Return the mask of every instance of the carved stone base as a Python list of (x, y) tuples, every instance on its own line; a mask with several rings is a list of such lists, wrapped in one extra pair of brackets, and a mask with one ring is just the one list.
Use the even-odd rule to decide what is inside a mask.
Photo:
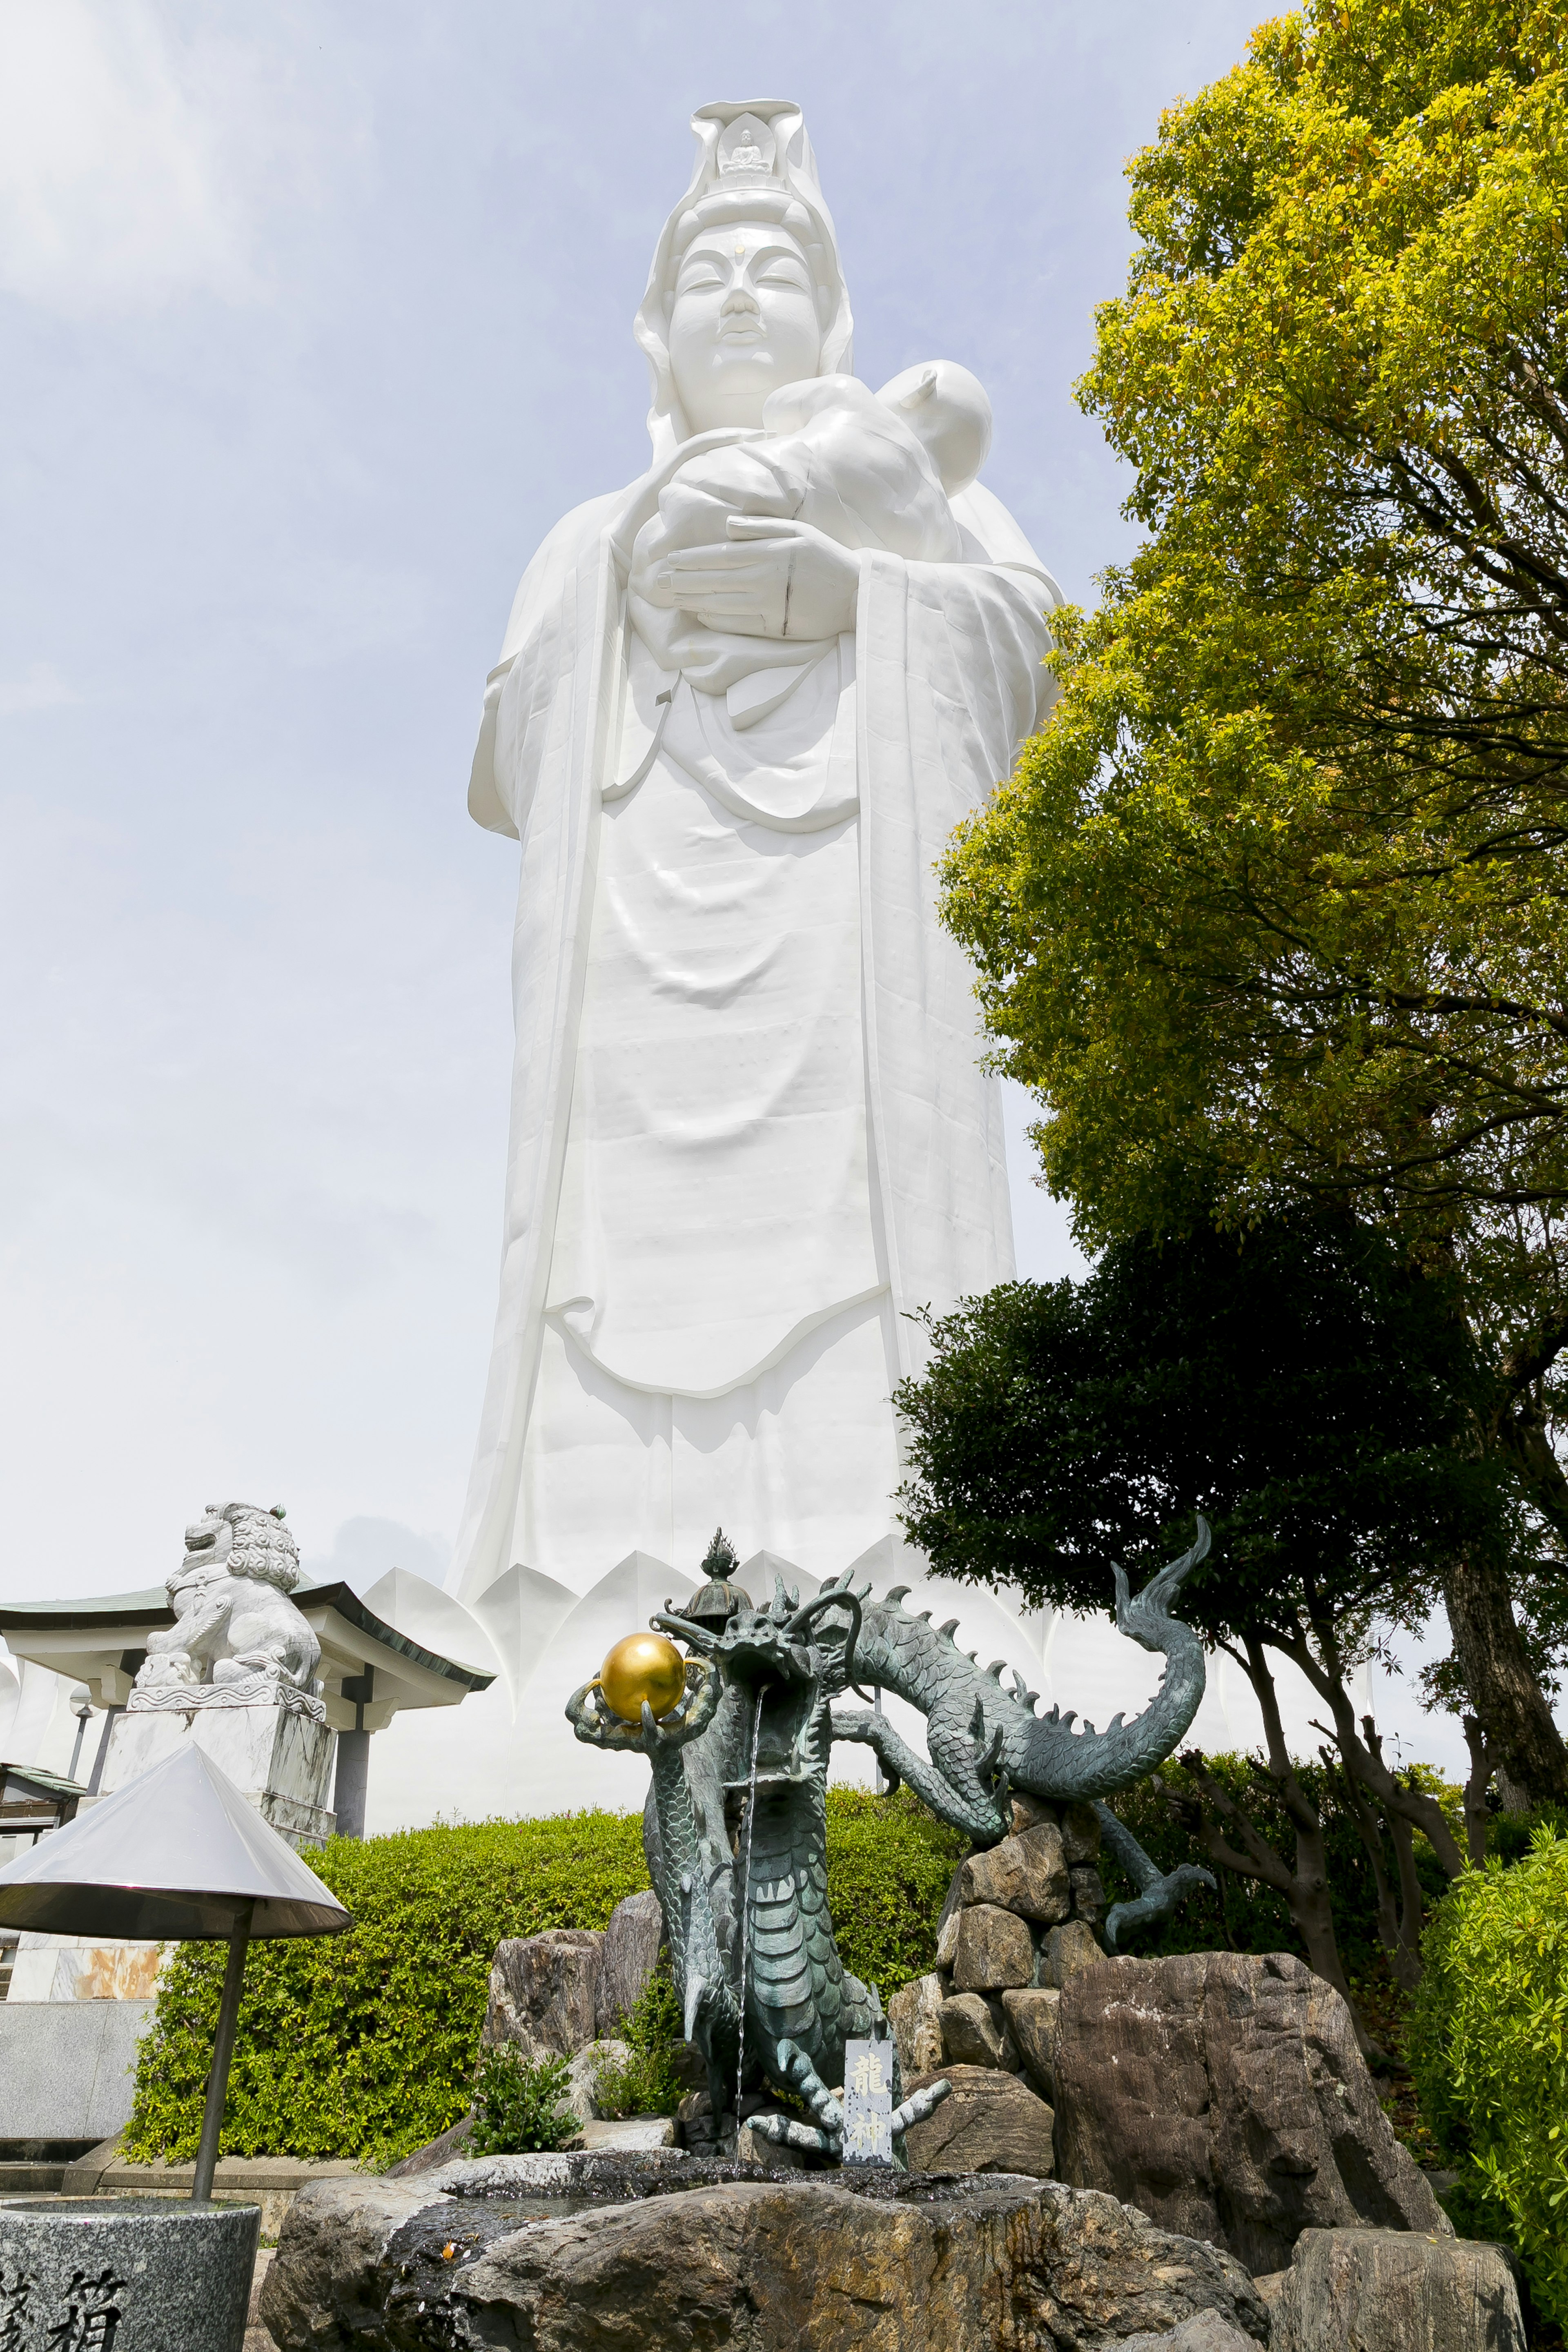
[(175, 1710), (128, 1710), (114, 1720), (100, 1788), (105, 1796), (124, 1786), (191, 1741), (219, 1767), (272, 1826), (297, 1848), (320, 1847), (332, 1832), (336, 1818), (327, 1808), (335, 1737), (324, 1722), (270, 1702), (263, 1706), (205, 1706)]
[(257, 1672), (221, 1683), (201, 1684), (167, 1683), (145, 1685), (140, 1684), (132, 1690), (125, 1712), (187, 1713), (216, 1709), (275, 1707), (323, 1723), (325, 1717), (324, 1700), (314, 1694)]

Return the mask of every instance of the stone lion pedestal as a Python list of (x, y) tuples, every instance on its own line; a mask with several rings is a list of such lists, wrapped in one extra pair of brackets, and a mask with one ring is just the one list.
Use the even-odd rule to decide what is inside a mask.
[(334, 1744), (316, 1674), (321, 1644), (290, 1597), (299, 1579), (298, 1551), (281, 1512), (235, 1502), (212, 1507), (186, 1530), (184, 1558), (167, 1581), (175, 1625), (151, 1637), (125, 1710), (113, 1724), (100, 1786), (102, 1795), (111, 1794), (190, 1743), (209, 1757), (272, 1827), (296, 1847), (322, 1845), (335, 1825), (327, 1805)]
[(299, 1707), (296, 1694), (258, 1703), (224, 1697), (215, 1701), (208, 1691), (204, 1704), (137, 1708), (135, 1702), (113, 1724), (101, 1786), (103, 1795), (110, 1794), (189, 1743), (208, 1756), (281, 1836), (298, 1849), (321, 1847), (332, 1833), (336, 1817), (327, 1809), (332, 1769), (333, 1735), (323, 1717)]

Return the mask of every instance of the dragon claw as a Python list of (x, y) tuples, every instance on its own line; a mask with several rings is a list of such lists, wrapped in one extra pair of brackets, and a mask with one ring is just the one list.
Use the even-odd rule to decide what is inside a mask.
[(578, 1739), (611, 1752), (640, 1752), (649, 1757), (685, 1745), (707, 1728), (717, 1711), (723, 1688), (717, 1669), (703, 1660), (688, 1660), (686, 1667), (686, 1689), (673, 1709), (661, 1718), (655, 1718), (647, 1701), (643, 1702), (640, 1720), (635, 1723), (616, 1716), (606, 1705), (596, 1681), (581, 1685), (567, 1703), (565, 1712)]

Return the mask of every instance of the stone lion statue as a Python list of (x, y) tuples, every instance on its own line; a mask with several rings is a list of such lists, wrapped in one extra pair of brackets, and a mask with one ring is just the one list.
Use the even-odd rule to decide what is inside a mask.
[(177, 1621), (171, 1629), (153, 1633), (128, 1706), (132, 1710), (208, 1705), (284, 1703), (316, 1716), (323, 1712), (314, 1675), (321, 1647), (307, 1621), (289, 1598), (300, 1577), (298, 1549), (279, 1506), (268, 1510), (237, 1501), (212, 1507), (185, 1530), (185, 1557), (166, 1581)]

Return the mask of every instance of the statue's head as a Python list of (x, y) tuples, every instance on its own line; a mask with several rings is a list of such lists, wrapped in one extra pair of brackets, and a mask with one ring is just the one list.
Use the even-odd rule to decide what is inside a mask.
[(635, 329), (653, 377), (649, 425), (658, 460), (691, 436), (721, 425), (756, 426), (768, 394), (784, 385), (850, 368), (852, 321), (834, 233), (798, 107), (788, 101), (716, 102), (691, 118), (700, 150), (692, 181), (660, 237)]
[(855, 1652), (867, 1589), (850, 1590), (847, 1578), (802, 1605), (798, 1588), (789, 1591), (776, 1575), (773, 1601), (755, 1609), (742, 1599), (728, 1618), (717, 1622), (668, 1608), (652, 1618), (651, 1624), (718, 1668), (726, 1687), (741, 1696), (747, 1722), (755, 1721), (756, 1761), (773, 1787), (809, 1779), (816, 1760), (825, 1759), (828, 1703), (853, 1682)]
[(299, 1582), (299, 1554), (294, 1538), (283, 1524), (283, 1506), (266, 1509), (237, 1501), (207, 1507), (203, 1517), (185, 1530), (185, 1558), (168, 1580), (170, 1590), (216, 1570), (269, 1583), (286, 1594)]

